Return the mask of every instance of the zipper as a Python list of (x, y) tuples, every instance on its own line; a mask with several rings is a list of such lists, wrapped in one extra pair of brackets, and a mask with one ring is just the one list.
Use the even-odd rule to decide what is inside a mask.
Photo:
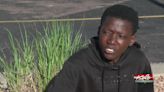
[(112, 71), (113, 70), (117, 72), (117, 84), (118, 88), (117, 86), (117, 92), (120, 92), (120, 66), (118, 65), (113, 65)]
[(118, 92), (120, 92), (120, 66), (118, 66), (117, 74), (118, 86)]

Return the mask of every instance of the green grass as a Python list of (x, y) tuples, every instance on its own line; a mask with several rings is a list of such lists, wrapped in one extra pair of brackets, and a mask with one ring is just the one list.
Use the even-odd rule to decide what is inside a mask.
[(73, 37), (73, 31), (71, 23), (65, 22), (54, 22), (52, 23), (46, 24), (48, 25), (44, 27), (44, 31), (43, 33), (39, 32), (36, 33), (36, 35), (32, 41), (29, 41), (27, 32), (21, 32), (21, 42), (15, 39), (11, 33), (9, 31), (10, 47), (12, 54), (12, 58), (9, 62), (5, 61), (7, 60), (7, 56), (0, 57), (0, 62), (1, 66), (4, 70), (4, 72), (3, 73), (8, 83), (10, 92), (39, 92), (43, 92), (43, 91), (48, 83), (57, 72), (59, 72), (62, 67), (65, 60), (80, 48), (84, 46), (84, 45), (81, 40), (81, 34), (79, 33), (75, 33)]

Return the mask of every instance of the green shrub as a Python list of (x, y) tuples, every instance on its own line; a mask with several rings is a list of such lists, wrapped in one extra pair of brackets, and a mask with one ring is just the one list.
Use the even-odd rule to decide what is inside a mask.
[(9, 31), (10, 47), (12, 55), (12, 60), (11, 58), (10, 62), (6, 62), (6, 58), (8, 57), (4, 55), (4, 56), (0, 58), (0, 64), (4, 71), (3, 74), (7, 80), (10, 92), (38, 92), (42, 92), (45, 88), (48, 83), (56, 73), (60, 71), (65, 60), (76, 51), (80, 48), (84, 46), (84, 45), (81, 40), (81, 36), (80, 33), (73, 33), (73, 29), (72, 28), (71, 23), (65, 22), (52, 22), (54, 23), (50, 23), (45, 27), (44, 28), (44, 32), (37, 32), (36, 35), (32, 41), (29, 41), (27, 32), (21, 32), (21, 42), (14, 38), (12, 34)]

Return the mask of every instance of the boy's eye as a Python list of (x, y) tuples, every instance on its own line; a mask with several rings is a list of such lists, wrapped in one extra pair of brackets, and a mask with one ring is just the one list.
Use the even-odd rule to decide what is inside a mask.
[(121, 34), (119, 34), (118, 37), (122, 39), (126, 38), (126, 36)]
[(119, 35), (120, 39), (121, 38), (125, 37), (123, 35)]

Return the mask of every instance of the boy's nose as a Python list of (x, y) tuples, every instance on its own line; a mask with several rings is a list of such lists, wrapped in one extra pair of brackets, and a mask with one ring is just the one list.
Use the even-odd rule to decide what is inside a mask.
[(108, 43), (111, 44), (116, 44), (117, 42), (117, 35), (116, 34), (112, 34), (111, 37), (108, 38)]

